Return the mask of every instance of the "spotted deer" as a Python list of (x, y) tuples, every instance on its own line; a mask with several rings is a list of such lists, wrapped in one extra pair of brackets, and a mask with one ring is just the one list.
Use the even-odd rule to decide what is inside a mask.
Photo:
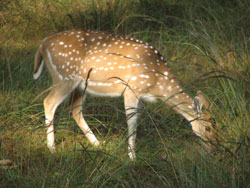
[(47, 146), (51, 152), (55, 152), (54, 131), (53, 119), (57, 108), (64, 100), (67, 96), (71, 94), (71, 106), (72, 115), (76, 122), (84, 133), (91, 144), (97, 147), (100, 143), (95, 136), (84, 119), (82, 112), (83, 104), (86, 94), (112, 97), (123, 96), (128, 128), (128, 154), (131, 160), (136, 160), (135, 149), (136, 131), (137, 127), (136, 123), (138, 115), (139, 100), (153, 102), (160, 100), (173, 107), (174, 110), (182, 115), (191, 123), (193, 131), (206, 142), (214, 137), (211, 130), (212, 126), (209, 115), (206, 110), (202, 110), (202, 106), (209, 107), (209, 104), (200, 91), (193, 100), (187, 93), (183, 92), (179, 83), (171, 71), (163, 57), (158, 50), (151, 45), (140, 40), (128, 37), (119, 36), (103, 32), (79, 30), (75, 29), (74, 30), (66, 31), (55, 34), (44, 39), (37, 51), (35, 55), (35, 59), (33, 76), (36, 80), (41, 74), (45, 62), (53, 81), (53, 86), (49, 94), (44, 101), (44, 106), (47, 130)]

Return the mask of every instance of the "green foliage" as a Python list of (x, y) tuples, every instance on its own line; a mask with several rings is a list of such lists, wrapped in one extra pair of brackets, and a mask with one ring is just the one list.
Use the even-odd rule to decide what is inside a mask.
[[(250, 117), (250, 65), (249, 59), (250, 18), (249, 14), (250, 2), (242, 0), (225, 1), (193, 0), (104, 0), (100, 1), (88, 0), (63, 0), (49, 1), (27, 0), (13, 1), (7, 0), (0, 3), (0, 144), (0, 162), (4, 159), (9, 159), (13, 162), (8, 165), (0, 165), (0, 187), (214, 187), (249, 187), (250, 161)], [(136, 163), (129, 162), (127, 155), (127, 132), (122, 100), (114, 99), (87, 98), (84, 113), (87, 121), (99, 139), (105, 141), (102, 149), (90, 147), (83, 134), (69, 115), (65, 103), (58, 111), (56, 117), (56, 143), (58, 152), (52, 156), (47, 150), (42, 101), (46, 94), (46, 90), (50, 85), (50, 77), (45, 69), (40, 80), (32, 81), (32, 71), (34, 54), (43, 38), (53, 33), (74, 27), (79, 28), (101, 30), (123, 35), (136, 37), (151, 43), (160, 50), (187, 92), (193, 94), (198, 90), (202, 90), (208, 97), (212, 103), (211, 114), (219, 124), (216, 132), (218, 140), (215, 144), (218, 150), (213, 154), (206, 152), (192, 132), (186, 121), (170, 109), (163, 108), (164, 104), (143, 105), (139, 121), (137, 145), (138, 153), (138, 159)]]

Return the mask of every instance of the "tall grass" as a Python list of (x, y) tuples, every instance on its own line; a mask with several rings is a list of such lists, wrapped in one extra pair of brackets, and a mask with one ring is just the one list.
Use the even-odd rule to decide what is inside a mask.
[[(250, 128), (250, 104), (250, 83), (249, 58), (250, 18), (249, 14), (250, 2), (241, 0), (227, 1), (188, 1), (158, 0), (130, 1), (122, 0), (82, 1), (78, 0), (72, 1), (65, 0), (51, 1), (27, 0), (15, 1), (8, 0), (0, 3), (0, 113), (0, 160), (9, 159), (13, 162), (8, 165), (0, 165), (0, 187), (189, 187), (250, 187)], [(218, 123), (216, 147), (218, 151), (212, 154), (207, 152), (200, 144), (199, 139), (194, 136), (187, 122), (181, 117), (160, 103), (152, 105), (143, 105), (139, 121), (137, 145), (138, 161), (132, 164), (127, 158), (127, 132), (122, 100), (118, 99), (104, 99), (89, 97), (84, 108), (85, 118), (99, 139), (106, 141), (102, 149), (90, 147), (84, 136), (70, 116), (64, 103), (56, 114), (56, 141), (58, 152), (53, 155), (49, 153), (46, 147), (46, 139), (42, 101), (46, 94), (40, 94), (49, 87), (51, 82), (46, 69), (39, 80), (32, 81), (32, 70), (34, 54), (42, 39), (50, 34), (74, 27), (107, 31), (113, 33), (135, 37), (151, 43), (160, 50), (182, 84), (185, 90), (192, 95), (199, 89), (207, 95), (212, 104), (211, 113)]]

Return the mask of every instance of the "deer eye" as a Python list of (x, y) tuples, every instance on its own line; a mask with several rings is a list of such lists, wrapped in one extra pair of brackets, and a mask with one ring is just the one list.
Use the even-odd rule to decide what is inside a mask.
[(211, 130), (212, 129), (208, 126), (206, 126), (205, 129), (206, 131), (210, 132)]
[(214, 129), (215, 127), (216, 129), (216, 122), (214, 118), (212, 118), (208, 121), (210, 121)]

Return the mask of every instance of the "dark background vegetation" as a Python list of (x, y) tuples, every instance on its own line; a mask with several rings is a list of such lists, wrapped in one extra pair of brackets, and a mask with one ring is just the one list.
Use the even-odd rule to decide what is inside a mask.
[[(9, 165), (0, 165), (0, 187), (163, 187), (250, 187), (250, 109), (249, 105), (250, 77), (249, 47), (250, 39), (250, 2), (246, 0), (223, 0), (217, 1), (201, 0), (75, 0), (5, 0), (0, 2), (0, 161), (6, 159), (11, 161)], [(218, 151), (214, 153), (209, 153), (202, 147), (198, 138), (193, 134), (188, 122), (161, 103), (150, 105), (145, 104), (141, 112), (138, 131), (137, 148), (138, 159), (136, 163), (132, 163), (128, 160), (127, 151), (127, 134), (126, 121), (121, 98), (115, 99), (104, 99), (89, 97), (84, 108), (84, 113), (87, 121), (99, 139), (106, 141), (102, 149), (90, 147), (83, 134), (71, 118), (64, 104), (58, 110), (56, 117), (56, 135), (57, 153), (52, 155), (47, 151), (43, 107), (42, 102), (47, 93), (46, 89), (50, 87), (51, 81), (46, 69), (39, 80), (33, 81), (32, 73), (34, 54), (43, 38), (51, 34), (73, 28), (79, 28), (100, 30), (127, 36), (131, 36), (149, 42), (159, 49), (182, 84), (184, 90), (194, 96), (197, 90), (202, 90), (212, 103), (211, 115), (215, 118), (219, 126), (217, 134), (218, 141), (215, 145)]]

